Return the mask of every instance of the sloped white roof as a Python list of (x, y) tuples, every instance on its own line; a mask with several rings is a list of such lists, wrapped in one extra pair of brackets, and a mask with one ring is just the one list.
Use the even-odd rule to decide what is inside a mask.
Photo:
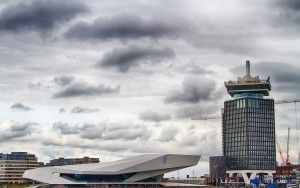
[(160, 157), (165, 156), (162, 154), (148, 154), (146, 155), (141, 155), (120, 160), (111, 162), (93, 163), (88, 164), (70, 165), (69, 165), (54, 167), (55, 168), (63, 169), (68, 170), (72, 170), (86, 172), (86, 171), (99, 173), (100, 172), (109, 173), (116, 172), (125, 168), (138, 164), (154, 159)]
[(151, 177), (161, 175), (168, 172), (187, 167), (196, 165), (201, 157), (197, 155), (188, 155), (166, 154), (146, 154), (138, 156), (111, 162), (95, 163), (75, 165), (59, 166), (48, 167), (38, 168), (30, 170), (25, 171), (23, 177), (44, 183), (51, 184), (75, 184), (88, 183), (86, 182), (78, 182), (68, 179), (64, 178), (60, 176), (61, 173), (78, 174), (90, 174), (109, 175), (113, 175), (129, 173), (137, 173), (133, 176), (126, 180), (132, 182), (139, 181)]

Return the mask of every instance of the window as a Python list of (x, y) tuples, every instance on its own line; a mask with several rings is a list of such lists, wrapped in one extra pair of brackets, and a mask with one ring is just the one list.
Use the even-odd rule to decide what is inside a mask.
[(60, 174), (61, 177), (73, 179), (77, 181), (97, 182), (120, 182), (124, 181), (129, 178), (136, 174), (136, 173), (119, 174), (117, 175), (108, 175), (90, 174), (71, 174), (64, 173)]

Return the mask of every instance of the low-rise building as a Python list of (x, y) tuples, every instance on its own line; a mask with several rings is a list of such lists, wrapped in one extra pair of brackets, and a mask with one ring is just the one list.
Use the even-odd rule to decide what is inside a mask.
[(226, 176), (226, 169), (227, 171), (226, 165), (226, 161), (224, 156), (213, 156), (209, 157), (209, 167), (211, 180), (213, 185), (219, 184), (223, 181), (225, 180)]
[(165, 180), (166, 182), (175, 183), (189, 184), (202, 185), (206, 185), (210, 182), (207, 182), (205, 177), (191, 177), (183, 178), (179, 178), (171, 177), (173, 178), (169, 178)]
[(286, 164), (288, 165), (277, 166), (276, 169), (276, 173), (273, 175), (280, 176), (296, 176), (295, 171), (295, 170), (299, 171), (300, 169), (300, 165), (298, 164)]
[(82, 164), (95, 163), (99, 163), (99, 158), (92, 158), (88, 157), (78, 158), (65, 158), (61, 157), (61, 158), (50, 160), (50, 162), (45, 165), (48, 166), (60, 166), (69, 165)]
[(39, 167), (38, 159), (37, 158), (34, 154), (30, 154), (26, 152), (11, 152), (10, 154), (6, 154), (0, 153), (0, 184), (19, 184), (30, 183), (31, 181), (22, 177), (25, 171), (31, 169)]

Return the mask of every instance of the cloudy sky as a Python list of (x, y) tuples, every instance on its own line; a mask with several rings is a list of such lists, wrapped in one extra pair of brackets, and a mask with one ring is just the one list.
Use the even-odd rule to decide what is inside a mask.
[[(57, 0), (1, 0), (0, 8), (0, 152), (27, 151), (36, 154), (40, 160), (45, 162), (55, 157), (79, 157), (86, 156), (99, 157), (101, 161), (109, 161), (144, 153), (178, 153), (203, 155), (198, 166), (179, 172), (182, 176), (193, 171), (198, 175), (208, 172), (208, 155), (221, 155), (221, 120), (207, 121), (193, 121), (189, 119), (194, 116), (220, 115), (224, 100), (230, 99), (224, 87), (224, 81), (244, 75), (244, 66), (247, 59), (251, 60), (252, 74), (265, 78), (270, 75), (273, 88), (271, 95), (275, 99), (299, 99), (300, 85), (300, 3), (296, 0), (281, 1), (267, 0), (262, 1), (230, 0), (207, 1), (191, 0), (187, 1), (131, 0), (126, 1), (108, 0), (61, 1)], [(296, 162), (298, 145), (293, 104), (276, 105), (276, 127), (284, 152), (288, 125), (292, 128), (291, 160)]]

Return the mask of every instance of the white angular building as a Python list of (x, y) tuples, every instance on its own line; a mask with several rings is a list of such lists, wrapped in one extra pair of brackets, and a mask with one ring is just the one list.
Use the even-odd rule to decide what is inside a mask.
[(112, 162), (74, 165), (60, 166), (47, 167), (28, 170), (24, 173), (23, 177), (29, 179), (45, 184), (54, 185), (70, 185), (68, 186), (77, 185), (108, 185), (111, 187), (117, 187), (121, 185), (124, 187), (137, 185), (141, 187), (147, 187), (147, 185), (160, 185), (164, 174), (173, 171), (184, 168), (193, 166), (197, 164), (201, 156), (195, 155), (160, 154), (146, 154)]

